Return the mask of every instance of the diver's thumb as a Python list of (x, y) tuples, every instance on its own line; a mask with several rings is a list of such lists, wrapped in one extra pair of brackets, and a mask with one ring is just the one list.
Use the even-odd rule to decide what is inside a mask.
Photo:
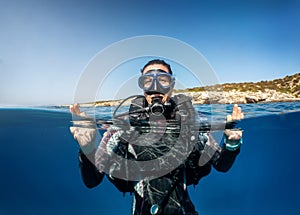
[(75, 132), (76, 127), (75, 129), (75, 127), (70, 127), (69, 129), (72, 135), (74, 136)]

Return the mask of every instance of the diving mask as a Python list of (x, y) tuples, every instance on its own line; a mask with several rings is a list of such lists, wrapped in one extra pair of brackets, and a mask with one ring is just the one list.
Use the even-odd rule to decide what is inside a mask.
[(145, 91), (146, 93), (151, 92), (156, 92), (164, 94), (167, 94), (174, 85), (175, 83), (175, 77), (163, 70), (157, 69), (154, 70), (149, 70), (147, 73), (140, 76), (138, 83), (139, 83), (139, 87)]

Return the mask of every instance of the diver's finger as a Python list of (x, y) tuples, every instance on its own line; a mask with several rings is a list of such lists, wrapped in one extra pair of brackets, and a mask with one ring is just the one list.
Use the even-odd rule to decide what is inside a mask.
[(228, 122), (232, 121), (232, 116), (231, 115), (227, 115), (226, 120)]
[(74, 106), (72, 105), (69, 106), (69, 110), (73, 115), (75, 113), (74, 108)]
[(76, 129), (76, 127), (71, 127), (69, 128), (72, 135), (74, 136)]
[(238, 108), (239, 108), (237, 104), (234, 104), (234, 106), (232, 112), (232, 120), (236, 120), (238, 113)]
[(244, 118), (244, 113), (243, 115), (242, 108), (240, 107), (238, 107), (236, 118), (236, 120), (240, 120)]
[(241, 115), (241, 119), (244, 119), (244, 113), (242, 111)]
[(241, 118), (241, 114), (242, 112), (240, 107), (237, 108), (236, 116), (236, 120), (240, 120)]
[(77, 104), (74, 104), (74, 112), (76, 115), (80, 115), (81, 113), (79, 104), (75, 103)]

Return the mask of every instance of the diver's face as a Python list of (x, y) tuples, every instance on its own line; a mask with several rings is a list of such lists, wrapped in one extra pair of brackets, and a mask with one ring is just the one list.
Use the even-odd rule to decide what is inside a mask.
[[(171, 96), (173, 90), (173, 86), (166, 94), (161, 93), (157, 93), (153, 94), (150, 95), (145, 92), (144, 94), (148, 103), (151, 104), (154, 98), (161, 97), (162, 99), (162, 103), (164, 103), (169, 100), (169, 99)], [(150, 70), (162, 70), (168, 73), (170, 73), (167, 67), (161, 64), (153, 64), (148, 66), (144, 69), (143, 74), (147, 74)]]

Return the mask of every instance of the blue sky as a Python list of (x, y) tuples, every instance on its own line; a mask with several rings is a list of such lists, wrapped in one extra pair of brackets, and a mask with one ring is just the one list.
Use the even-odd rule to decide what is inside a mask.
[[(188, 44), (195, 48), (205, 57), (212, 67), (221, 83), (269, 80), (300, 72), (300, 1), (171, 1), (139, 1), (135, 0), (125, 1), (78, 1), (14, 0), (6, 1), (0, 0), (0, 105), (40, 105), (72, 103), (76, 86), (84, 69), (94, 56), (100, 51), (114, 43), (127, 38), (145, 35), (160, 35), (175, 38)], [(136, 64), (136, 68), (132, 68), (132, 75), (136, 75), (143, 64)], [(127, 78), (120, 75), (116, 75), (117, 81), (121, 82)], [(107, 86), (116, 87), (113, 82)], [(103, 98), (112, 96), (108, 93)], [(190, 80), (191, 86), (185, 87), (194, 87)]]

